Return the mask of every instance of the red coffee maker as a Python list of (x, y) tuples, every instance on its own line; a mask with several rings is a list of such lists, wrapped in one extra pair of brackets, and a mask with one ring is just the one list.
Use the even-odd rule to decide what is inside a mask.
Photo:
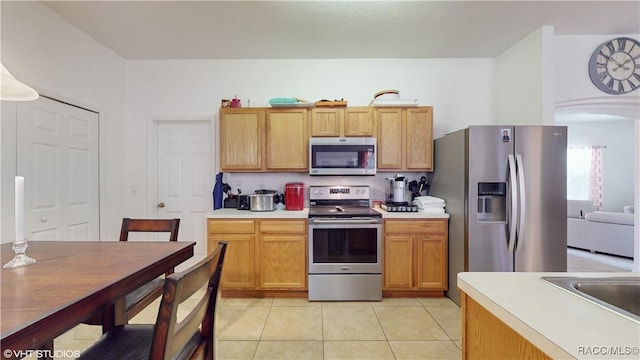
[(285, 205), (286, 210), (303, 210), (304, 206), (304, 184), (300, 182), (294, 183), (287, 183), (285, 186)]

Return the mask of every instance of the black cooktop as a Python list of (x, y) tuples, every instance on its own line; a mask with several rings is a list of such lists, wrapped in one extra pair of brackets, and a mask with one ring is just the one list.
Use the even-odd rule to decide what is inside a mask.
[(363, 217), (375, 217), (377, 218), (382, 216), (380, 213), (368, 207), (356, 206), (339, 206), (324, 205), (320, 206), (314, 206), (309, 208), (309, 217), (327, 217), (340, 218)]

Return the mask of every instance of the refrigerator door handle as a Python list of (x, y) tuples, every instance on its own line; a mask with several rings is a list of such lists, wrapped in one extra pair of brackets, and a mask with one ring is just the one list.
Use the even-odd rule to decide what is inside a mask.
[(516, 158), (517, 172), (518, 176), (519, 184), (518, 188), (520, 201), (519, 202), (519, 209), (520, 217), (518, 223), (517, 231), (518, 243), (516, 246), (516, 251), (519, 251), (521, 244), (523, 240), (523, 234), (522, 227), (524, 226), (525, 218), (526, 201), (525, 194), (525, 176), (522, 155), (518, 154)]
[(508, 164), (510, 188), (511, 205), (510, 209), (509, 226), (508, 252), (514, 252), (515, 247), (516, 235), (517, 220), (518, 200), (518, 188), (516, 172), (516, 166), (514, 157), (511, 153), (508, 157)]

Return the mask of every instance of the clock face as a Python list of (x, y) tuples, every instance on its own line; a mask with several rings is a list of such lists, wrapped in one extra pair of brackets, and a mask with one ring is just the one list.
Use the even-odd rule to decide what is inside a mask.
[(625, 94), (635, 90), (640, 87), (640, 44), (637, 40), (625, 37), (620, 37), (604, 43), (595, 50), (592, 55), (589, 64), (589, 75), (594, 85), (605, 93), (616, 95)]

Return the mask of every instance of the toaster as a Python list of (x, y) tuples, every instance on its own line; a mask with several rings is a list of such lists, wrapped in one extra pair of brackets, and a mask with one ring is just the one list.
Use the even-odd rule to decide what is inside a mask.
[(237, 198), (238, 198), (237, 207), (238, 210), (250, 210), (250, 203), (249, 196), (247, 195), (238, 195)]

